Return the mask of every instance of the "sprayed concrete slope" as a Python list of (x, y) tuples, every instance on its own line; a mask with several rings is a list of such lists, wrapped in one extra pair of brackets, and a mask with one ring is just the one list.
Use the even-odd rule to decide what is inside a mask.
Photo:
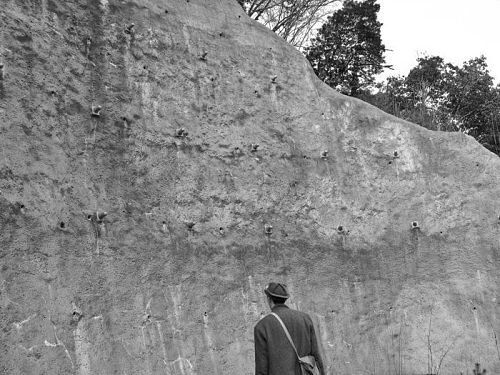
[(290, 305), (310, 313), (318, 329), (329, 374), (400, 374), (427, 373), (430, 363), (443, 374), (458, 374), (479, 361), (492, 373), (500, 371), (500, 353), (494, 339), (500, 335), (500, 202), (500, 159), (463, 134), (432, 132), (394, 118), (362, 102), (336, 93), (317, 79), (303, 56), (268, 30), (248, 18), (233, 0), (87, 0), (3, 0), (0, 23), (3, 70), (0, 86), (0, 374), (244, 375), (253, 373), (253, 326), (267, 310), (261, 290), (270, 279), (287, 282), (293, 296)]

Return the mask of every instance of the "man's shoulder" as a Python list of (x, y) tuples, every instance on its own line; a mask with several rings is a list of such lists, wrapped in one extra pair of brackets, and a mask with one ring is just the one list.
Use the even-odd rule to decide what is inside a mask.
[(263, 327), (268, 325), (272, 319), (276, 319), (270, 314), (268, 314), (264, 316), (256, 323), (255, 328), (256, 329)]
[(289, 308), (288, 313), (289, 315), (294, 318), (306, 321), (306, 322), (310, 322), (312, 321), (310, 316), (309, 314), (298, 310), (290, 309)]
[(309, 314), (305, 312), (302, 311), (289, 308), (289, 311), (299, 316), (305, 317), (309, 317)]

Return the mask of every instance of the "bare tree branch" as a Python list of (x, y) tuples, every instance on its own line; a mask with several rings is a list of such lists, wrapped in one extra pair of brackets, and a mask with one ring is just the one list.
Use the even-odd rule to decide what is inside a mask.
[(275, 32), (291, 44), (300, 49), (304, 47), (310, 38), (311, 32), (330, 15), (343, 0), (241, 0), (240, 2), (248, 15)]

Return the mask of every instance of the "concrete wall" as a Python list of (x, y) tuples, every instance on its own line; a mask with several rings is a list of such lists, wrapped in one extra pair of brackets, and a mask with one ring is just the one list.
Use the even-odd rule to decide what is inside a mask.
[[(253, 326), (267, 310), (262, 290), (268, 281), (287, 282), (291, 292), (290, 306), (311, 313), (321, 339), (329, 374), (400, 374), (427, 373), (432, 359), (432, 371), (444, 374), (466, 373), (477, 360), (491, 372), (500, 371), (500, 353), (495, 341), (499, 333), (500, 160), (464, 134), (432, 132), (388, 115), (360, 101), (340, 95), (319, 82), (301, 54), (250, 18), (232, 0), (98, 0), (4, 0), (0, 21), (0, 62), (5, 63), (0, 95), (0, 374), (143, 374), (200, 375), (253, 373)], [(91, 106), (102, 105), (100, 117), (91, 116)], [(186, 137), (175, 136), (180, 127), (189, 132)], [(265, 234), (266, 225), (272, 225), (272, 234)], [(95, 216), (107, 212), (102, 221)]]

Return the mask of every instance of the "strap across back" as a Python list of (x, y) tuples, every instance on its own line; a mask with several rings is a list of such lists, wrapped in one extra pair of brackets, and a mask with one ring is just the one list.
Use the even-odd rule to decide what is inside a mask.
[(293, 348), (297, 357), (299, 360), (300, 362), (300, 357), (295, 346), (291, 337), (284, 323), (281, 319), (277, 314), (272, 312), (271, 315), (273, 315), (280, 323), (286, 335), (286, 336)]

